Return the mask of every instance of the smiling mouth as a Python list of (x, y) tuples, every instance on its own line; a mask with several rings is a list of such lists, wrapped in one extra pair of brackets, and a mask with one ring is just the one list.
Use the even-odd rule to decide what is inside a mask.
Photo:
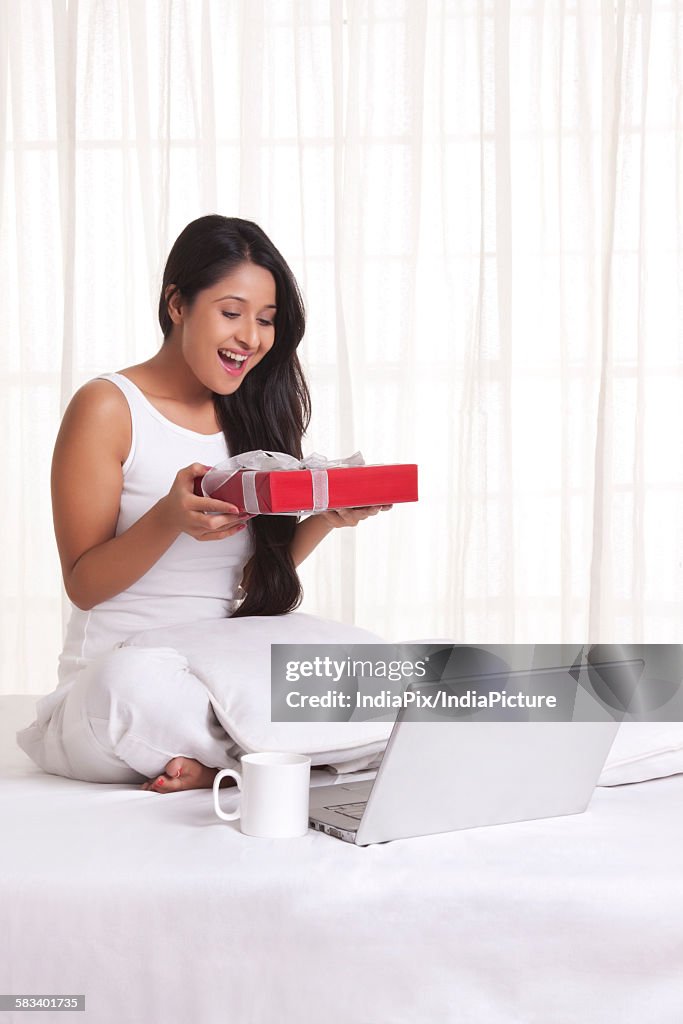
[(243, 359), (234, 358), (227, 350), (218, 350), (218, 357), (224, 370), (232, 376), (241, 376), (244, 372), (246, 366), (249, 360), (248, 356)]

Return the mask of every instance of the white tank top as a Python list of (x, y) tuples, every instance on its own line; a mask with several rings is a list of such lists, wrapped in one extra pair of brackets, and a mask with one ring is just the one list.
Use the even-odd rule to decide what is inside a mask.
[[(151, 569), (125, 591), (85, 612), (72, 604), (63, 650), (59, 657), (58, 674), (60, 687), (71, 680), (77, 671), (95, 657), (137, 631), (227, 616), (238, 607), (237, 593), (245, 564), (253, 552), (252, 531), (248, 528), (220, 541), (200, 542), (186, 533), (181, 533)], [(152, 405), (137, 386), (120, 373), (108, 373), (93, 379), (107, 379), (120, 388), (129, 403), (132, 427), (132, 441), (130, 451), (122, 467), (123, 483), (116, 535), (123, 533), (170, 490), (178, 470), (194, 462), (211, 466), (229, 456), (223, 433), (205, 435), (173, 423)]]

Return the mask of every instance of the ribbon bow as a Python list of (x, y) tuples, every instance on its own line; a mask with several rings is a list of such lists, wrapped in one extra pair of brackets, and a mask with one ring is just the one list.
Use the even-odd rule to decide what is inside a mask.
[(260, 513), (255, 485), (255, 472), (311, 470), (313, 493), (313, 509), (304, 511), (320, 512), (326, 510), (329, 505), (327, 470), (331, 468), (359, 466), (366, 464), (360, 450), (345, 459), (331, 460), (315, 452), (300, 460), (286, 453), (261, 450), (255, 450), (231, 457), (216, 464), (202, 477), (201, 486), (204, 496), (209, 497), (239, 471), (245, 470), (242, 477), (245, 511), (256, 515)]

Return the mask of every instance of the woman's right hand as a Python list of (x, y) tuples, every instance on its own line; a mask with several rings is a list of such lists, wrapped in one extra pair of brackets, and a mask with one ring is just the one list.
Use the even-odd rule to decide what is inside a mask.
[[(205, 474), (211, 467), (195, 463), (178, 471), (171, 489), (159, 502), (165, 521), (181, 532), (186, 533), (200, 541), (220, 540), (233, 535), (245, 528), (247, 519), (252, 517), (247, 514), (240, 513), (236, 506), (218, 499), (194, 495), (194, 478)], [(210, 515), (207, 513), (223, 513)]]

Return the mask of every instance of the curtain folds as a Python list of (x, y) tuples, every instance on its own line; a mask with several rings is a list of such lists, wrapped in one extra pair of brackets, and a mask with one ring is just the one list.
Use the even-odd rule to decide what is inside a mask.
[(313, 421), (303, 449), (342, 457), (360, 448), (368, 462), (415, 461), (420, 466), (420, 500), (333, 535), (300, 567), (309, 611), (365, 626), (395, 640), (440, 636), (473, 643), (680, 642), (683, 599), (683, 189), (683, 0), (567, 0), (555, 5), (526, 0), (157, 0), (0, 0), (0, 262), (3, 284), (0, 390), (4, 432), (3, 467), (0, 692), (51, 691), (67, 613), (51, 519), (50, 462), (59, 421), (74, 391), (89, 378), (151, 358), (161, 342), (157, 308), (163, 266), (171, 244), (188, 221), (213, 211), (258, 221), (290, 263), (304, 293), (309, 323), (301, 351), (313, 394)]

